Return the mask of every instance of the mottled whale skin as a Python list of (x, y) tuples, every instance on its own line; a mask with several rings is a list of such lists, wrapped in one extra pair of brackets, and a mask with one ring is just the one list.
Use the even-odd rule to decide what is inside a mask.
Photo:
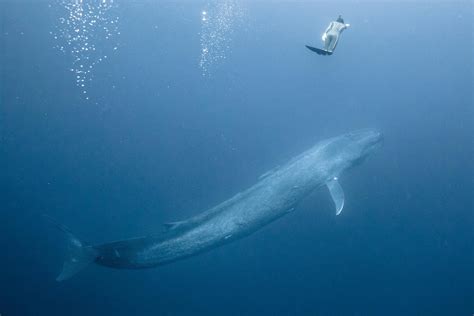
[(63, 266), (63, 270), (56, 280), (60, 281), (67, 279), (92, 262), (107, 267), (123, 269), (137, 269), (154, 267), (199, 254), (249, 235), (286, 214), (293, 211), (298, 202), (320, 186), (327, 185), (333, 198), (339, 213), (344, 203), (342, 190), (337, 182), (337, 178), (345, 170), (359, 163), (379, 145), (383, 138), (381, 133), (373, 129), (366, 129), (352, 132), (322, 141), (293, 159), (283, 166), (264, 174), (255, 185), (203, 213), (184, 221), (165, 224), (167, 230), (159, 234), (98, 245), (85, 245), (62, 225), (58, 224), (69, 237), (70, 253)]

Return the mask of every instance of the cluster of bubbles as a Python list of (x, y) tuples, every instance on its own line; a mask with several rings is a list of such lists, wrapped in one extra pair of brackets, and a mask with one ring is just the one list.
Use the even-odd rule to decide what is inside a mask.
[(86, 99), (89, 99), (87, 86), (93, 78), (93, 70), (95, 66), (108, 58), (107, 54), (118, 49), (111, 40), (115, 39), (120, 33), (118, 27), (119, 21), (119, 17), (113, 15), (111, 11), (115, 8), (114, 0), (58, 0), (59, 7), (61, 11), (55, 31), (51, 33), (57, 41), (56, 47), (62, 52), (72, 57), (72, 63), (70, 70), (74, 76), (76, 84), (80, 88)]
[(238, 0), (215, 0), (207, 4), (207, 9), (201, 12), (201, 29), (200, 38), (201, 52), (199, 64), (202, 71), (203, 76), (209, 76), (212, 65), (226, 59), (230, 47), (234, 25), (239, 20), (242, 15), (242, 10), (237, 1)]

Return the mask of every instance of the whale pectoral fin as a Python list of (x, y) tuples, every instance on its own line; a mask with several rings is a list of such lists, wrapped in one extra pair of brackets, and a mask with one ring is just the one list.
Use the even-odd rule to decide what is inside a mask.
[(338, 181), (337, 177), (334, 177), (334, 178), (326, 182), (326, 184), (328, 188), (336, 208), (336, 215), (340, 214), (344, 206), (344, 193), (342, 188)]
[(177, 222), (172, 222), (164, 223), (165, 228), (171, 230), (171, 229), (175, 229), (182, 225), (185, 222), (183, 221), (175, 221)]

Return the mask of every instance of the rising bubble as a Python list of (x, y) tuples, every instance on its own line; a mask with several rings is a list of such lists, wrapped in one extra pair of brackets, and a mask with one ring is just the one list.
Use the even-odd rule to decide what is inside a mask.
[(117, 49), (116, 39), (120, 33), (118, 30), (119, 18), (115, 13), (116, 6), (113, 0), (58, 0), (56, 7), (59, 16), (54, 30), (51, 34), (56, 41), (56, 48), (67, 55), (71, 60), (70, 70), (75, 76), (74, 78), (77, 86), (81, 89), (83, 94), (87, 94), (88, 86), (94, 77), (93, 72), (94, 67), (105, 59), (107, 55)]
[(214, 65), (219, 63), (226, 58), (231, 46), (232, 36), (237, 23), (243, 15), (241, 7), (236, 0), (215, 0), (208, 3), (207, 8), (201, 11), (201, 31), (200, 36), (201, 52), (199, 64), (202, 71), (203, 76), (209, 76)]

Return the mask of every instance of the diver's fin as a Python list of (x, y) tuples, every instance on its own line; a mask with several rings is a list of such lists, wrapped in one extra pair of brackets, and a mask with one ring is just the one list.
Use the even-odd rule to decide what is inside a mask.
[(319, 55), (332, 55), (333, 52), (332, 51), (328, 51), (323, 49), (316, 48), (311, 46), (305, 45), (308, 49), (318, 54)]
[(338, 181), (337, 177), (334, 177), (334, 178), (326, 182), (326, 184), (328, 188), (336, 208), (336, 215), (340, 214), (344, 206), (344, 193), (342, 188)]
[(162, 224), (164, 225), (166, 229), (171, 230), (171, 229), (175, 229), (181, 226), (186, 222), (184, 221), (176, 221), (174, 222), (169, 222)]
[(97, 258), (98, 254), (98, 250), (84, 243), (74, 236), (69, 229), (65, 226), (59, 223), (54, 219), (47, 215), (42, 215), (51, 222), (60, 230), (66, 234), (68, 245), (68, 252), (67, 257), (63, 264), (63, 267), (61, 272), (56, 279), (58, 281), (62, 281), (68, 279), (83, 269)]

